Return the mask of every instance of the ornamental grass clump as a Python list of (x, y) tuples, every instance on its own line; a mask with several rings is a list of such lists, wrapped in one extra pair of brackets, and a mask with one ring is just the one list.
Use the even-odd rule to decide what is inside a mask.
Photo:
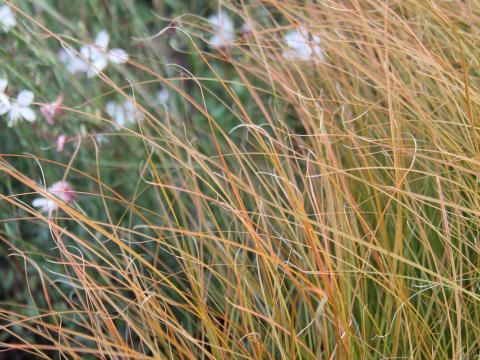
[[(5, 1), (17, 23), (1, 36), (10, 60), (1, 69), (8, 80), (4, 102), (12, 103), (19, 90), (30, 89), (36, 98), (27, 105), (35, 115), (62, 93), (61, 109), (52, 121), (38, 116), (35, 122), (21, 121), (8, 128), (8, 115), (1, 115), (0, 148), (0, 260), (6, 272), (0, 303), (0, 346), (6, 354), (69, 359), (365, 359), (398, 358), (427, 359), (471, 359), (480, 353), (479, 238), (480, 212), (479, 63), (476, 44), (480, 18), (476, 3), (461, 1), (295, 1), (186, 1), (179, 4), (167, 2), (95, 1), (78, 5), (80, 12), (58, 0), (41, 3)], [(107, 68), (106, 52), (99, 67), (89, 58), (82, 58), (96, 76), (89, 77), (56, 56), (63, 49), (75, 59), (103, 28), (128, 57)], [(58, 136), (65, 136), (61, 151), (57, 151)]]

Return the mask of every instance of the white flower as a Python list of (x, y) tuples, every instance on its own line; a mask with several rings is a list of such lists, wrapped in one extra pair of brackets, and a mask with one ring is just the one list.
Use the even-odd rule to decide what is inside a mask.
[(7, 88), (8, 81), (4, 79), (0, 79), (0, 115), (2, 115), (6, 113), (10, 110), (11, 106), (10, 99), (6, 96), (5, 92), (6, 86)]
[(5, 32), (9, 32), (17, 24), (15, 15), (13, 11), (8, 6), (4, 5), (0, 7), (0, 28)]
[(45, 198), (41, 197), (43, 198), (35, 198), (32, 202), (32, 206), (39, 208), (40, 213), (41, 212), (46, 212), (50, 213), (58, 208), (58, 205), (53, 200)]
[(235, 40), (234, 25), (231, 19), (227, 15), (220, 11), (217, 15), (213, 15), (208, 18), (210, 24), (214, 30), (214, 34), (210, 40), (210, 45), (215, 48), (220, 48), (229, 46), (233, 44)]
[[(48, 192), (52, 195), (56, 197), (65, 202), (73, 202), (75, 198), (74, 194), (73, 189), (69, 183), (65, 181), (58, 181), (53, 184), (48, 188)], [(32, 201), (32, 206), (39, 208), (39, 211), (44, 212), (51, 212), (59, 208), (55, 201), (44, 197), (40, 197), (36, 198)]]
[(87, 67), (86, 71), (88, 77), (93, 77), (97, 75), (107, 67), (109, 62), (116, 64), (122, 64), (127, 62), (129, 57), (128, 53), (122, 49), (116, 48), (108, 50), (108, 46), (110, 37), (106, 30), (102, 30), (96, 35), (95, 43), (83, 46), (79, 51), (87, 62)]
[(22, 90), (18, 95), (16, 99), (12, 103), (8, 112), (8, 126), (12, 126), (16, 124), (22, 118), (30, 122), (34, 122), (36, 120), (36, 116), (33, 110), (29, 106), (32, 102), (34, 98), (33, 92), (26, 90)]
[(79, 56), (75, 54), (72, 50), (68, 49), (61, 49), (58, 54), (58, 58), (63, 64), (68, 72), (72, 74), (82, 73), (87, 71), (88, 67), (88, 63), (83, 59)]
[(116, 124), (120, 127), (127, 125), (126, 123), (136, 124), (137, 120), (143, 120), (143, 113), (135, 107), (134, 103), (127, 99), (121, 103), (117, 103), (112, 101), (107, 102), (105, 110), (110, 117), (112, 117)]
[(156, 94), (155, 99), (157, 104), (163, 105), (167, 103), (169, 99), (170, 95), (167, 89), (160, 89)]
[(108, 137), (102, 134), (96, 134), (94, 138), (98, 145), (101, 147), (109, 141)]
[(288, 59), (293, 59), (308, 60), (315, 58), (321, 61), (325, 61), (325, 55), (320, 45), (321, 41), (319, 37), (315, 35), (309, 34), (305, 27), (301, 26), (298, 30), (294, 30), (289, 32), (285, 34), (284, 39), (290, 49), (283, 51), (283, 56)]
[(241, 26), (240, 30), (242, 34), (246, 35), (252, 33), (252, 31), (253, 27), (251, 23), (246, 22)]

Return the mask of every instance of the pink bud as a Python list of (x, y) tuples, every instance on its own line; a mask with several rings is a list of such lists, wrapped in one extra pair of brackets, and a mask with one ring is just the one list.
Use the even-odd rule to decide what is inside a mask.
[(64, 201), (67, 202), (71, 202), (75, 199), (75, 195), (72, 187), (68, 182), (64, 181), (58, 181), (51, 185), (48, 190), (52, 194), (58, 197)]
[(59, 95), (54, 102), (49, 103), (45, 104), (40, 107), (40, 111), (43, 116), (50, 125), (54, 124), (55, 117), (59, 115), (62, 111), (61, 107), (63, 100), (63, 95)]
[(68, 136), (64, 134), (62, 134), (58, 136), (56, 142), (56, 151), (58, 152), (62, 152), (66, 143), (68, 140)]

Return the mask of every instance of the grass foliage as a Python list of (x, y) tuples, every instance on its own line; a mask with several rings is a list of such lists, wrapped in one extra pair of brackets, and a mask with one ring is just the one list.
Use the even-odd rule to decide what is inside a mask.
[[(102, 359), (376, 359), (392, 357), (418, 359), (473, 359), (480, 351), (479, 239), (480, 93), (478, 34), (480, 27), (480, 4), (475, 0), (369, 0), (175, 1), (91, 0), (79, 1), (5, 1), (17, 14), (18, 27), (1, 36), (1, 69), (12, 90), (27, 88), (35, 92), (35, 108), (64, 94), (63, 112), (52, 126), (41, 119), (10, 128), (0, 119), (0, 260), (3, 278), (0, 287), (0, 346), (8, 354), (22, 352), (36, 358)], [(112, 46), (125, 48), (131, 56), (126, 66), (112, 66), (94, 79), (69, 74), (56, 57), (61, 47), (77, 49), (105, 27), (110, 33)], [(325, 61), (293, 61), (281, 55), (286, 47), (283, 34), (301, 25), (320, 38)], [(205, 19), (220, 8), (235, 21), (236, 41), (230, 48), (213, 49), (207, 45), (212, 29)], [(50, 215), (39, 212), (30, 205), (35, 195), (47, 196), (46, 187), (63, 178), (75, 188), (75, 203), (57, 201), (59, 208)], [(104, 110), (106, 101), (130, 98), (145, 115), (144, 120), (117, 130)], [(63, 132), (70, 137), (64, 151), (57, 153), (52, 139)], [(158, 105), (153, 96), (160, 87), (171, 93), (167, 103)], [(249, 24), (249, 33), (239, 31), (244, 21)]]

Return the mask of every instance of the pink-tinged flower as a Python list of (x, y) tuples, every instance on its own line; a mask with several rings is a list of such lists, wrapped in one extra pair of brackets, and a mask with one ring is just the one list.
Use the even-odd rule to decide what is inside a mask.
[(48, 124), (53, 125), (54, 123), (55, 117), (59, 115), (62, 111), (61, 104), (62, 106), (63, 99), (63, 95), (59, 95), (56, 99), (56, 100), (50, 103), (45, 104), (40, 107), (40, 111), (43, 116), (44, 117)]
[(58, 152), (62, 152), (66, 143), (68, 140), (69, 139), (67, 135), (63, 134), (62, 134), (58, 136), (56, 142), (56, 151)]
[[(53, 184), (48, 188), (48, 192), (55, 197), (64, 202), (69, 203), (74, 201), (75, 197), (73, 189), (69, 183), (65, 181), (58, 181)], [(55, 201), (48, 198), (43, 197), (39, 197), (34, 199), (32, 203), (33, 206), (39, 209), (40, 212), (47, 212), (49, 213), (59, 208)]]

